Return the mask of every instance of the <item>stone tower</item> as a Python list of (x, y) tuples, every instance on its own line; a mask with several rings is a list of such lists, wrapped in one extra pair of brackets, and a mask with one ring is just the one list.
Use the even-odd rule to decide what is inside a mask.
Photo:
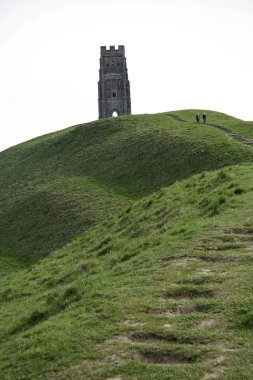
[(125, 47), (120, 44), (116, 50), (114, 45), (108, 49), (104, 46), (101, 47), (100, 68), (99, 72), (98, 93), (99, 115), (99, 119), (112, 116), (115, 112), (118, 115), (131, 115), (130, 83), (128, 79), (128, 74), (125, 55)]

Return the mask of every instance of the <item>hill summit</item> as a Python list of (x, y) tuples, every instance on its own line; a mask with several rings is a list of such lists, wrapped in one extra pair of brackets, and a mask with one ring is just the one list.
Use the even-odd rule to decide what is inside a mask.
[(252, 379), (253, 371), (249, 364), (252, 353), (252, 293), (253, 189), (252, 184), (253, 162), (253, 122), (245, 122), (217, 112), (207, 111), (207, 124), (195, 124), (196, 109), (152, 115), (122, 116), (79, 125), (31, 140), (0, 153), (0, 196), (1, 202), (0, 221), (0, 374), (3, 379), (140, 379)]

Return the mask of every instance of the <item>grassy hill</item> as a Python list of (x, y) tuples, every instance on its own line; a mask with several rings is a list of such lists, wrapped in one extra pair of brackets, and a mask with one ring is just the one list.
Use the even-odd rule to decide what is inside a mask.
[[(155, 115), (145, 115), (108, 119), (74, 127), (29, 141), (0, 154), (1, 187), (0, 234), (0, 379), (202, 379), (251, 379), (253, 375), (251, 363), (253, 348), (252, 332), (253, 320), (252, 308), (253, 216), (253, 149), (210, 125), (195, 125), (194, 120), (195, 110)], [(229, 116), (209, 111), (207, 123), (227, 126), (244, 137), (251, 138), (249, 124)]]
[[(204, 170), (212, 170), (229, 165), (252, 160), (252, 151), (246, 146), (239, 144), (224, 133), (208, 125), (195, 125), (194, 120), (194, 111), (182, 111), (177, 114), (187, 120), (183, 122), (177, 120), (174, 113), (169, 113), (154, 115), (145, 115), (106, 119), (69, 128), (59, 132), (40, 137), (0, 153), (0, 170), (1, 174), (0, 193), (0, 237), (0, 257), (35, 261), (64, 246), (75, 237), (116, 212), (133, 200), (139, 199), (175, 182), (189, 177)], [(207, 121), (214, 122), (225, 121), (235, 123), (234, 119), (219, 113), (209, 112)]]

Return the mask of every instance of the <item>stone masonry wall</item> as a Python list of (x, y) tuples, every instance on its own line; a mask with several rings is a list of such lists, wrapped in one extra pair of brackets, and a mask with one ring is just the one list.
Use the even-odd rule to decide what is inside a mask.
[(111, 117), (115, 111), (118, 115), (127, 115), (131, 114), (130, 83), (128, 79), (128, 74), (124, 46), (119, 45), (117, 50), (114, 45), (107, 49), (104, 45), (100, 49), (101, 54), (100, 59), (100, 64), (98, 88), (99, 119), (107, 117)]

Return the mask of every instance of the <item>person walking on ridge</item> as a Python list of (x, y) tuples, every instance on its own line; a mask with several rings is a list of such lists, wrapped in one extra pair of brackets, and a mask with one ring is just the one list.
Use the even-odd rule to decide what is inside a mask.
[(198, 112), (196, 115), (196, 120), (198, 124), (200, 119), (200, 114)]
[(203, 120), (204, 125), (206, 122), (206, 114), (204, 112), (202, 116)]

